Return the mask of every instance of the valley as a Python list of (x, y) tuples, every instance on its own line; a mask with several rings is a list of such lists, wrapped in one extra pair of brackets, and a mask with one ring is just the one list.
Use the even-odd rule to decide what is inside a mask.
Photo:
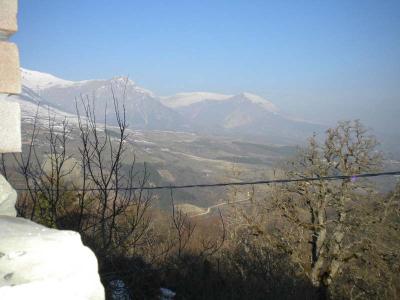
[[(63, 122), (68, 122), (68, 147), (73, 156), (77, 156), (80, 142), (76, 109), (83, 113), (83, 107), (79, 104), (82, 99), (89, 99), (95, 109), (99, 130), (104, 130), (102, 123), (107, 122), (107, 131), (111, 138), (118, 139), (113, 99), (125, 108), (129, 127), (127, 133), (127, 160), (135, 157), (138, 170), (149, 170), (149, 185), (176, 185), (199, 184), (232, 181), (247, 181), (273, 178), (275, 168), (279, 169), (281, 163), (296, 154), (298, 144), (302, 144), (314, 132), (321, 131), (325, 128), (312, 122), (296, 121), (286, 116), (274, 104), (256, 95), (244, 93), (235, 96), (209, 93), (183, 93), (168, 97), (157, 97), (152, 92), (137, 86), (133, 81), (121, 78), (114, 78), (110, 80), (91, 80), (74, 82), (60, 79), (48, 74), (23, 69), (23, 93), (19, 96), (13, 96), (14, 100), (20, 104), (22, 109), (23, 143), (26, 148), (29, 144), (35, 119), (39, 130), (37, 146), (42, 155), (46, 155), (46, 133), (51, 122), (56, 130), (61, 131)], [(230, 193), (224, 188), (204, 189), (194, 188), (174, 191), (173, 197), (178, 205), (183, 205), (190, 214), (207, 215), (211, 209), (229, 201)], [(171, 193), (167, 190), (156, 191), (154, 205), (166, 209), (170, 206)], [(385, 164), (388, 169), (393, 168), (395, 160), (391, 159)], [(384, 178), (383, 182), (393, 181)]]

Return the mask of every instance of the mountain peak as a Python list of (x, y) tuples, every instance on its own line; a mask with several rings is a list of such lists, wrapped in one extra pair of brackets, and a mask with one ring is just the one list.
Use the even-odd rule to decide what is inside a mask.
[(127, 89), (131, 89), (135, 90), (135, 92), (153, 97), (154, 97), (154, 93), (151, 91), (141, 87), (136, 84), (136, 82), (130, 79), (126, 76), (117, 76), (108, 81), (111, 85), (111, 86), (122, 90)]
[(267, 110), (271, 112), (276, 113), (279, 111), (278, 107), (276, 107), (273, 103), (258, 95), (247, 92), (243, 92), (239, 94), (238, 97), (244, 98), (255, 104), (259, 104), (260, 105)]
[(22, 84), (35, 91), (56, 86), (68, 86), (74, 84), (74, 82), (62, 79), (50, 74), (21, 68)]
[(172, 96), (162, 97), (161, 100), (163, 104), (171, 108), (176, 108), (189, 106), (196, 103), (208, 100), (215, 101), (222, 101), (232, 97), (232, 95), (228, 95), (216, 93), (206, 92), (182, 92), (176, 94)]
[(185, 92), (183, 93), (179, 93), (172, 96), (164, 97), (161, 98), (162, 103), (167, 106), (174, 109), (177, 108), (181, 108), (190, 106), (194, 104), (206, 101), (224, 101), (237, 100), (246, 101), (258, 105), (262, 107), (266, 110), (273, 113), (276, 113), (280, 110), (271, 102), (258, 95), (252, 93), (246, 92), (241, 93), (237, 95), (231, 95), (215, 93), (205, 92)]
[(132, 80), (125, 76), (117, 76), (115, 77), (114, 77), (110, 80), (112, 83), (119, 84), (129, 85), (133, 86), (137, 84)]
[(110, 85), (118, 89), (130, 88), (141, 94), (149, 95), (150, 96), (154, 96), (152, 92), (143, 88), (139, 87), (134, 81), (125, 76), (117, 76), (110, 79), (109, 80), (99, 79), (76, 81), (65, 80), (50, 74), (42, 72), (30, 70), (21, 67), (22, 81), (22, 85), (28, 88), (37, 93), (44, 90), (48, 90), (52, 88), (58, 88), (81, 87), (95, 83), (98, 85)]

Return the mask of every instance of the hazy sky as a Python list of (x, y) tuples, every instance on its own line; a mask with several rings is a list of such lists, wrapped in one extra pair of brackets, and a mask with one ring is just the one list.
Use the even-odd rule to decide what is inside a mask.
[(399, 128), (400, 102), (400, 1), (379, 0), (341, 1), (290, 1), (244, 0), (146, 1), (56, 0), (19, 0), (19, 31), (12, 39), (19, 44), (22, 66), (27, 68), (52, 73), (60, 77), (73, 80), (112, 77), (116, 75), (128, 75), (142, 86), (160, 95), (167, 95), (182, 91), (209, 91), (227, 93), (247, 91), (262, 95), (288, 112), (321, 121), (358, 117), (380, 124), (382, 128), (392, 123)]

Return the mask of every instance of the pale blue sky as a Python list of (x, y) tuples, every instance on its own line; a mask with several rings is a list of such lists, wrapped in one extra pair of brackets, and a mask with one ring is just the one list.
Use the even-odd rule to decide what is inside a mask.
[(400, 104), (400, 1), (377, 0), (343, 1), (287, 1), (247, 0), (147, 1), (61, 0), (20, 0), (19, 17), (20, 30), (12, 39), (19, 44), (22, 66), (27, 68), (52, 73), (60, 77), (73, 80), (112, 77), (118, 75), (128, 75), (142, 86), (160, 95), (167, 95), (182, 91), (209, 91), (227, 93), (247, 91), (262, 95), (290, 113), (321, 121), (330, 121), (352, 117), (361, 117), (374, 126), (386, 127), (386, 122), (399, 124)]

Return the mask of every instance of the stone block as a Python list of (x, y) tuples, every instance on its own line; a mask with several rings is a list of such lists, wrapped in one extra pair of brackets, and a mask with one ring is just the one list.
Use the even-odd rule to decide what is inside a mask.
[(21, 112), (20, 107), (18, 103), (11, 102), (0, 99), (0, 153), (21, 152)]
[(0, 0), (0, 31), (5, 33), (8, 36), (14, 33), (18, 30), (17, 21), (18, 1), (16, 0)]
[(103, 300), (105, 296), (98, 272), (98, 265), (96, 257), (91, 250), (83, 245), (79, 234), (75, 232), (50, 229), (26, 219), (4, 216), (0, 216), (0, 299), (60, 299)]
[(0, 175), (0, 216), (2, 215), (11, 216), (15, 217), (17, 215), (15, 207), (16, 202), (17, 198), (17, 194), (16, 192), (1, 174)]
[(8, 42), (4, 41), (0, 41), (0, 93), (17, 94), (21, 93), (21, 77), (19, 59), (19, 55), (17, 46), (13, 43)]

